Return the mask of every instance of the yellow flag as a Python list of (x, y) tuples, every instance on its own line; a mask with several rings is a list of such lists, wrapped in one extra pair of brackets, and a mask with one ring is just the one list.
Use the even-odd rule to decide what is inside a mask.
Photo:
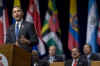
[(14, 0), (14, 6), (22, 7), (21, 6), (20, 0)]
[(77, 0), (70, 0), (70, 13), (73, 17), (74, 16), (77, 14)]

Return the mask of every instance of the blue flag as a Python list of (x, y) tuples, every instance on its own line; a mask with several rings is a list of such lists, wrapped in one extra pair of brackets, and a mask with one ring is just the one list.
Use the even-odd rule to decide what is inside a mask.
[(88, 14), (88, 18), (87, 31), (87, 41), (86, 39), (87, 44), (91, 45), (92, 49), (93, 52), (96, 53), (98, 49), (96, 38), (97, 38), (97, 29), (98, 19), (97, 8), (96, 4), (96, 0), (89, 0)]

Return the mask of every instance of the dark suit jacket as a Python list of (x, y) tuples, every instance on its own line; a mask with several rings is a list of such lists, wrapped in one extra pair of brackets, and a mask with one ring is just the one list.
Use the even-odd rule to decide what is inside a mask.
[[(54, 62), (57, 62), (64, 61), (64, 58), (61, 56), (55, 56)], [(46, 56), (48, 57), (44, 57), (43, 61), (44, 60), (49, 62), (50, 56)]]
[[(88, 66), (88, 65), (87, 61), (82, 60), (84, 59), (79, 58), (77, 66)], [(72, 64), (73, 60), (71, 59), (70, 61), (69, 59), (66, 63), (65, 61), (65, 66), (72, 66)]]
[[(100, 57), (96, 54), (92, 53), (89, 59), (92, 60), (96, 61), (100, 61)], [(81, 57), (85, 60), (87, 60), (87, 57), (84, 55)]]
[[(19, 39), (21, 35), (22, 37), (22, 35), (29, 40), (30, 40), (30, 44), (21, 44), (19, 40), (18, 43), (19, 41), (19, 47), (23, 48), (28, 51), (31, 51), (32, 49), (33, 43), (34, 45), (37, 41), (37, 38), (33, 24), (32, 24), (28, 22), (23, 21), (20, 28), (19, 35)], [(7, 33), (6, 37), (7, 35), (6, 39), (6, 43), (9, 44), (14, 44), (16, 42), (15, 31), (15, 24), (14, 24), (12, 25), (11, 25), (7, 32)]]

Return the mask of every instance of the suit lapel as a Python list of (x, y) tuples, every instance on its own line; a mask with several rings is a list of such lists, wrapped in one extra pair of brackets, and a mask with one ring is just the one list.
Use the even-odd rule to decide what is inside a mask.
[(77, 64), (77, 66), (82, 66), (83, 64), (81, 61), (80, 57)]
[(23, 21), (22, 23), (19, 31), (19, 36), (21, 33), (22, 32), (23, 32), (24, 25)]

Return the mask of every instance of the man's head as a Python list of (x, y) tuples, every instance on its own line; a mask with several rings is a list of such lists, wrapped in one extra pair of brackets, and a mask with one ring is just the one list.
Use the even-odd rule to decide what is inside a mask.
[(55, 56), (56, 54), (56, 47), (54, 46), (50, 46), (49, 49), (49, 55), (51, 56)]
[(78, 48), (73, 48), (72, 51), (72, 58), (75, 59), (79, 58), (80, 56), (80, 52)]
[(16, 21), (19, 21), (24, 18), (23, 17), (24, 14), (21, 8), (17, 6), (15, 6), (12, 11), (12, 15), (14, 19), (15, 18)]
[(85, 44), (83, 48), (83, 51), (85, 55), (87, 55), (91, 53), (92, 49), (90, 45), (86, 44)]

